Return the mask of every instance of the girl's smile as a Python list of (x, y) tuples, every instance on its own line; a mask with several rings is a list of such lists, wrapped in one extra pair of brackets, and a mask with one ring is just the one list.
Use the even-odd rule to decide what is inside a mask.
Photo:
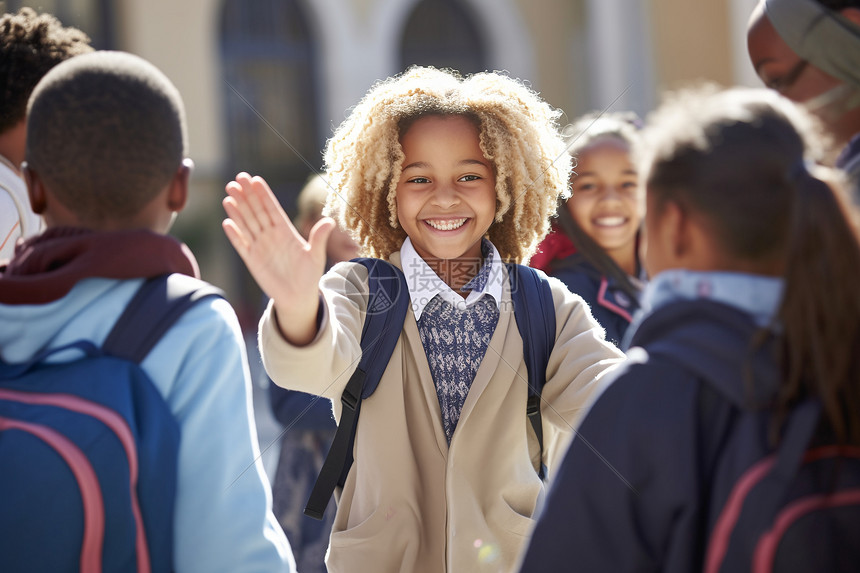
[(460, 228), (470, 219), (466, 218), (458, 218), (456, 219), (450, 219), (446, 220), (440, 219), (429, 219), (425, 220), (425, 223), (437, 230), (444, 231), (452, 231)]
[(604, 217), (598, 217), (593, 219), (592, 222), (596, 227), (611, 228), (617, 228), (622, 227), (630, 220), (629, 217), (619, 216), (606, 216)]

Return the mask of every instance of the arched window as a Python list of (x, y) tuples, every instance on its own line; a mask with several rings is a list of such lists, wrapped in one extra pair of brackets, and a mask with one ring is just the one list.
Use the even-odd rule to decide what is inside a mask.
[(402, 70), (414, 64), (456, 69), (464, 74), (487, 70), (487, 52), (481, 30), (471, 9), (460, 0), (421, 0), (415, 7), (407, 21), (402, 33), (400, 45), (400, 66)]
[(263, 176), (270, 184), (286, 210), (292, 213), (296, 195), (312, 171), (320, 168), (322, 141), (317, 131), (318, 119), (317, 63), (314, 46), (304, 13), (296, 0), (226, 0), (222, 11), (220, 30), (227, 145), (228, 149), (227, 176), (232, 178), (239, 169)]
[(116, 49), (115, 27), (115, 9), (113, 0), (42, 0), (37, 4), (20, 0), (6, 0), (5, 5), (5, 12), (17, 12), (22, 6), (29, 6), (41, 13), (50, 13), (57, 17), (64, 26), (72, 26), (80, 29), (90, 36), (92, 45), (97, 49)]

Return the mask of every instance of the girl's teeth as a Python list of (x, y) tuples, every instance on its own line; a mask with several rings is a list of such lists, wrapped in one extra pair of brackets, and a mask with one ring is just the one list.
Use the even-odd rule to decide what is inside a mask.
[(618, 226), (624, 224), (626, 220), (624, 217), (607, 217), (603, 218), (595, 219), (595, 223), (600, 226)]
[(456, 229), (462, 226), (467, 220), (467, 218), (461, 218), (463, 219), (449, 220), (426, 220), (427, 224), (434, 228), (438, 230), (448, 231)]

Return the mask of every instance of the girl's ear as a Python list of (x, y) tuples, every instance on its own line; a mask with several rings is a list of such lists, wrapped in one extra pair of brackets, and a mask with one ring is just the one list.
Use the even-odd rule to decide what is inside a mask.
[(694, 252), (698, 250), (697, 237), (697, 232), (699, 229), (697, 222), (688, 210), (677, 204), (672, 204), (676, 211), (674, 216), (676, 220), (677, 229), (676, 242), (675, 246), (677, 255), (681, 258), (685, 259), (696, 256)]
[(652, 277), (666, 270), (684, 267), (681, 255), (686, 251), (685, 238), (685, 222), (686, 216), (683, 210), (677, 203), (668, 200), (658, 203), (653, 200), (649, 193), (648, 206), (645, 217), (645, 229), (640, 246), (640, 255), (648, 274)]
[(674, 215), (675, 235), (675, 253), (679, 267), (695, 271), (710, 271), (731, 268), (730, 263), (726, 258), (718, 240), (713, 234), (709, 221), (698, 212), (687, 210), (677, 205), (673, 205), (677, 211)]
[(663, 207), (661, 226), (663, 227), (663, 236), (669, 251), (676, 260), (683, 258), (688, 249), (687, 241), (689, 233), (688, 224), (689, 223), (684, 210), (676, 203), (672, 201), (668, 201)]

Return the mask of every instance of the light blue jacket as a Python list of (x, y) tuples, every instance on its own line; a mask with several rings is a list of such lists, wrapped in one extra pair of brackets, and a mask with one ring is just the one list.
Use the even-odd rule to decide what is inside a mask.
[[(261, 462), (252, 407), (250, 379), (244, 342), (234, 310), (224, 299), (206, 299), (189, 310), (167, 333), (141, 364), (165, 399), (181, 427), (174, 535), (174, 565), (176, 572), (237, 573), (295, 571), (289, 544), (271, 511), (271, 491)], [(24, 362), (40, 350), (58, 347), (83, 338), (101, 344), (142, 280), (120, 280), (92, 278), (80, 281), (65, 297), (44, 305), (0, 305), (0, 357), (7, 362)], [(72, 354), (59, 356), (59, 361), (73, 358)]]

